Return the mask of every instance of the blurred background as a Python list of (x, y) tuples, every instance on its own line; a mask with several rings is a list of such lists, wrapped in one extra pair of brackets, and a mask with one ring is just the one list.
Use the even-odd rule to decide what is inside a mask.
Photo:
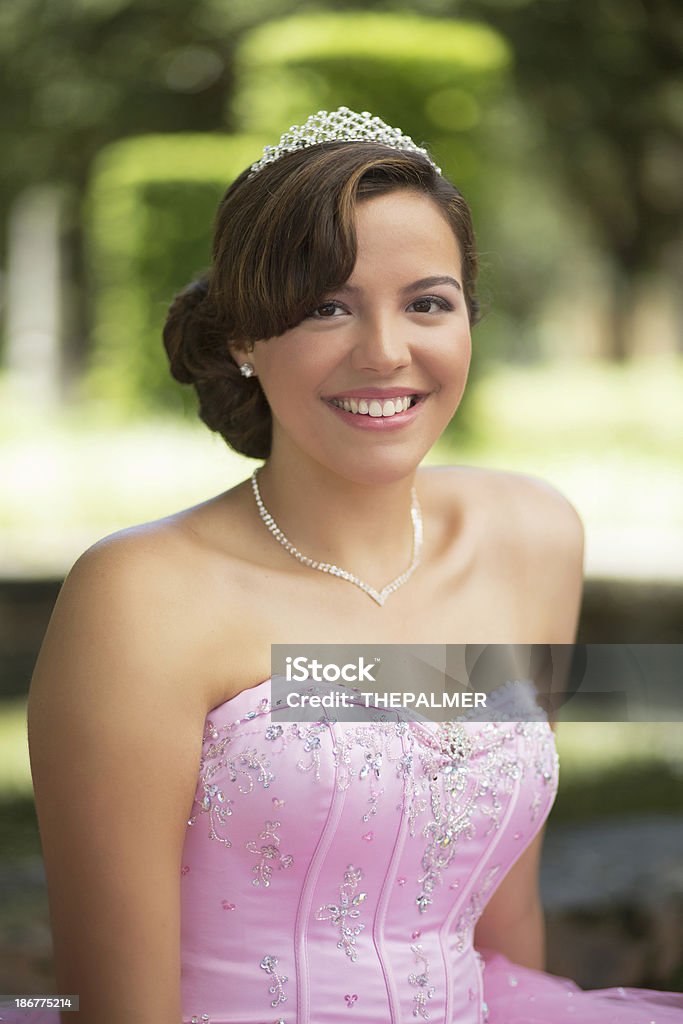
[[(26, 694), (35, 657), (61, 581), (79, 554), (101, 536), (202, 501), (244, 479), (254, 467), (199, 424), (193, 395), (169, 376), (159, 334), (172, 294), (208, 264), (213, 210), (229, 182), (289, 125), (322, 108), (369, 109), (427, 146), (472, 205), (481, 254), (482, 323), (475, 328), (473, 363), (466, 398), (428, 462), (488, 465), (539, 475), (561, 489), (578, 509), (586, 528), (586, 585), (579, 640), (604, 643), (679, 643), (683, 630), (683, 290), (683, 7), (672, 0), (452, 0), (298, 4), (269, 0), (25, 0), (0, 6), (0, 319), (0, 827), (0, 991), (53, 991), (47, 909), (26, 742)], [(549, 923), (549, 969), (590, 986), (621, 984), (683, 989), (683, 734), (679, 723), (600, 723), (560, 725), (561, 789), (547, 832), (542, 885)]]

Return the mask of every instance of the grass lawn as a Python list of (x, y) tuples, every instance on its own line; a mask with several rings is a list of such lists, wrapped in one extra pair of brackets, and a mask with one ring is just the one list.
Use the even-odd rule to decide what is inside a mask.
[[(447, 436), (427, 455), (427, 464), (471, 464), (504, 468), (540, 476), (561, 489), (575, 505), (587, 526), (586, 565), (587, 574), (683, 579), (683, 475), (679, 472), (683, 451), (683, 357), (617, 367), (592, 363), (574, 363), (495, 368), (473, 387), (472, 400), (476, 436), (459, 441), (457, 413)], [(23, 400), (0, 375), (0, 475), (4, 495), (0, 510), (0, 572), (24, 576), (64, 573), (84, 548), (108, 533), (190, 506), (234, 485), (250, 473), (255, 463), (232, 452), (217, 435), (211, 435), (193, 414), (129, 420), (107, 407), (90, 405), (52, 411)]]

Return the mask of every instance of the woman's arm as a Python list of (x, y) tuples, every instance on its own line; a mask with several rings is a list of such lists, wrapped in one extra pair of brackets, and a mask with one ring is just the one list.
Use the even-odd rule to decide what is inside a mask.
[(187, 622), (179, 617), (182, 598), (159, 540), (143, 532), (112, 537), (81, 555), (62, 588), (41, 649), (31, 685), (28, 709), (29, 749), (47, 881), (58, 992), (80, 995), (79, 1024), (180, 1024), (180, 886), (181, 849), (197, 779), (204, 708), (194, 681)]
[[(529, 642), (561, 644), (574, 644), (581, 603), (583, 577), (584, 531), (582, 522), (576, 511), (563, 495), (545, 482), (532, 477), (517, 477), (516, 500), (508, 500), (508, 508), (515, 508), (519, 542), (514, 546), (518, 561), (515, 576), (529, 588)], [(476, 947), (497, 950), (514, 962), (537, 969), (545, 969), (545, 925), (539, 885), (539, 872), (544, 828), (537, 835), (506, 876), (487, 905), (475, 929), (474, 942)]]
[(542, 829), (506, 876), (490, 900), (475, 929), (474, 938), (475, 947), (495, 950), (504, 954), (513, 962), (539, 970), (545, 969), (545, 923), (538, 882), (538, 876), (543, 833)]

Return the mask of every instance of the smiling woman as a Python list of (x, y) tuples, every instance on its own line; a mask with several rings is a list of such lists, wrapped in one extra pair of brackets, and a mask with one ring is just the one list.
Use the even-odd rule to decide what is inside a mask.
[[(337, 319), (346, 308), (339, 300), (358, 296), (364, 280), (376, 291), (378, 282), (368, 281), (381, 253), (368, 251), (364, 267), (359, 268), (357, 211), (372, 197), (386, 197), (390, 206), (377, 215), (390, 235), (383, 240), (386, 252), (403, 253), (407, 274), (424, 265), (429, 271), (422, 282), (395, 272), (391, 283), (407, 307), (410, 299), (422, 305), (421, 314), (426, 315), (424, 290), (437, 286), (445, 290), (441, 297), (432, 297), (432, 304), (447, 312), (454, 289), (463, 294), (460, 303), (473, 325), (479, 313), (474, 290), (477, 266), (473, 231), (468, 207), (456, 187), (439, 175), (425, 156), (411, 150), (397, 152), (380, 143), (366, 142), (361, 147), (328, 141), (320, 146), (288, 152), (255, 175), (249, 168), (231, 186), (220, 205), (216, 224), (213, 270), (177, 296), (163, 334), (174, 377), (182, 382), (196, 384), (202, 419), (237, 450), (252, 457), (267, 458), (271, 450), (271, 409), (257, 381), (242, 389), (224, 342), (227, 337), (247, 352), (254, 344), (295, 330), (311, 332), (311, 320)], [(420, 220), (424, 216), (437, 227), (438, 239), (415, 261), (408, 260), (409, 246), (417, 237), (424, 250), (430, 239)], [(394, 203), (407, 204), (414, 223), (402, 227)], [(434, 270), (449, 259), (459, 272), (449, 279)], [(373, 223), (360, 240), (361, 246), (372, 244)]]
[[(461, 288), (462, 264), (459, 246), (446, 215), (430, 196), (406, 186), (359, 200), (354, 222), (355, 263), (348, 279), (340, 286), (326, 286), (321, 302), (274, 343), (266, 339), (254, 342), (250, 358), (272, 414), (270, 465), (283, 465), (292, 473), (304, 458), (314, 460), (332, 472), (363, 485), (405, 477), (427, 454), (452, 418), (463, 394), (470, 360), (470, 318)], [(234, 350), (247, 354), (243, 342)], [(269, 475), (267, 466), (260, 475), (266, 481)], [(379, 437), (385, 444), (372, 443)]]
[[(476, 308), (474, 239), (468, 205), (423, 149), (377, 118), (340, 109), (289, 131), (230, 186), (218, 210), (211, 271), (176, 296), (163, 335), (174, 377), (197, 388), (203, 421), (239, 452), (264, 461), (248, 480), (196, 506), (106, 538), (80, 556), (62, 589), (38, 660), (29, 697), (29, 745), (48, 886), (59, 991), (80, 995), (80, 1024), (340, 1024), (402, 1024), (420, 1017), (435, 1024), (674, 1024), (683, 1020), (683, 995), (622, 988), (582, 992), (573, 982), (545, 973), (538, 867), (542, 830), (556, 793), (558, 765), (553, 733), (527, 679), (509, 678), (491, 694), (494, 722), (467, 715), (442, 723), (377, 715), (370, 721), (281, 722), (271, 691), (270, 654), (272, 644), (567, 644), (574, 639), (581, 595), (582, 525), (569, 501), (542, 481), (511, 473), (455, 466), (432, 471), (419, 465), (457, 410), (467, 381)], [(54, 1023), (57, 1010), (5, 1018)]]

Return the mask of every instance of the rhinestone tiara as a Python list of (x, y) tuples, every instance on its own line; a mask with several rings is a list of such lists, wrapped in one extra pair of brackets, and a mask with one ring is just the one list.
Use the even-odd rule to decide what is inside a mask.
[(342, 105), (337, 110), (330, 112), (322, 110), (309, 116), (304, 124), (291, 126), (289, 130), (283, 133), (277, 145), (265, 147), (261, 158), (250, 166), (249, 179), (266, 166), (278, 160), (286, 154), (327, 142), (376, 142), (398, 150), (415, 152), (426, 158), (439, 174), (442, 170), (434, 163), (426, 149), (417, 146), (410, 137), (385, 123), (382, 119), (366, 111), (359, 114)]

